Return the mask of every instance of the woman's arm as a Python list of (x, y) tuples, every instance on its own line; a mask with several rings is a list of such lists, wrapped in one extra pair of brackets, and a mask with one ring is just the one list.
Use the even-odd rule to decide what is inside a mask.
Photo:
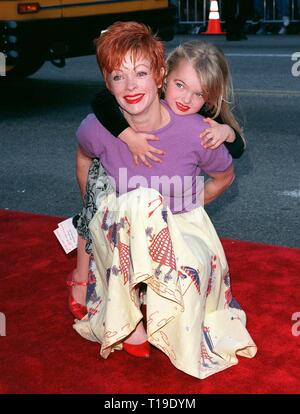
[(210, 178), (205, 182), (204, 187), (204, 205), (208, 204), (217, 198), (221, 194), (231, 185), (235, 177), (233, 164), (228, 169), (223, 172), (219, 172), (213, 173), (209, 172), (208, 174)]
[(76, 176), (82, 197), (83, 199), (86, 191), (87, 178), (88, 176), (89, 169), (92, 163), (92, 158), (87, 155), (84, 151), (80, 145), (77, 146), (76, 157)]

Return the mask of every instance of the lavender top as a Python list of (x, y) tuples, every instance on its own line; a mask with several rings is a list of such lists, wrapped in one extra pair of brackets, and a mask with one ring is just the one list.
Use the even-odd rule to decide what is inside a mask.
[(216, 150), (204, 149), (200, 142), (200, 133), (208, 127), (203, 121), (203, 117), (197, 114), (183, 116), (175, 115), (163, 100), (162, 103), (169, 112), (171, 121), (161, 129), (149, 132), (159, 137), (161, 141), (155, 141), (155, 146), (166, 151), (161, 164), (153, 162), (152, 168), (148, 168), (143, 165), (136, 166), (133, 162), (132, 156), (125, 143), (115, 137), (103, 127), (94, 114), (89, 114), (81, 123), (76, 134), (78, 143), (89, 156), (99, 158), (109, 177), (116, 189), (117, 193), (122, 194), (140, 186), (157, 189), (162, 195), (174, 214), (188, 211), (199, 206), (199, 195), (202, 189), (203, 177), (199, 177), (201, 172), (209, 173), (222, 172), (228, 169), (232, 163), (232, 158), (223, 144)]

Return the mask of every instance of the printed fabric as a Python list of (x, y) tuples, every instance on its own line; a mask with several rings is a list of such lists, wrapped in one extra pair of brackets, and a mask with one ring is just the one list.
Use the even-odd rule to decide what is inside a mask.
[(82, 337), (101, 344), (100, 355), (106, 359), (111, 352), (122, 349), (122, 342), (134, 329), (143, 316), (140, 309), (139, 285), (147, 284), (146, 305), (148, 341), (167, 355), (174, 366), (190, 375), (202, 379), (238, 363), (237, 355), (252, 358), (256, 354), (257, 348), (246, 328), (246, 315), (232, 295), (230, 281), (229, 269), (221, 243), (211, 222), (202, 206), (187, 213), (173, 215), (165, 203), (162, 195), (154, 189), (140, 188), (118, 197), (113, 192), (103, 198), (96, 213), (89, 226), (93, 243), (93, 261), (92, 265), (93, 281), (89, 287), (88, 304), (88, 314), (81, 321), (75, 321), (74, 328)]
[(82, 210), (79, 215), (76, 226), (78, 234), (80, 237), (86, 240), (86, 251), (88, 254), (92, 254), (92, 241), (89, 228), (89, 224), (92, 219), (97, 211), (97, 207), (105, 197), (109, 194), (113, 192), (114, 190), (104, 169), (99, 159), (95, 157), (92, 162), (91, 166), (89, 170), (87, 182), (86, 191), (84, 198), (83, 206)]

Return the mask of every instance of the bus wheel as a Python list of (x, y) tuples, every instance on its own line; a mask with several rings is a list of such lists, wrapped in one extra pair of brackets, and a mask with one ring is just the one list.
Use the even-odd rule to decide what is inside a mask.
[(8, 79), (23, 78), (29, 76), (33, 74), (41, 68), (44, 63), (44, 59), (32, 59), (32, 60), (16, 62), (18, 63), (10, 65), (8, 64), (6, 67), (6, 78)]

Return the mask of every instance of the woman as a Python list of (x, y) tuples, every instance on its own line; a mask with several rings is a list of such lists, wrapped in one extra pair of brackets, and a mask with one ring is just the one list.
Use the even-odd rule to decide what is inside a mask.
[[(115, 139), (99, 122), (94, 115), (87, 115), (78, 129), (78, 160), (84, 162), (98, 156), (110, 178), (108, 195), (99, 202), (99, 209), (89, 225), (92, 234), (95, 265), (93, 269), (96, 282), (90, 295), (88, 315), (73, 326), (83, 337), (101, 343), (101, 355), (105, 358), (115, 349), (124, 349), (134, 356), (150, 356), (150, 343), (163, 351), (176, 367), (198, 378), (203, 378), (237, 363), (236, 353), (253, 358), (257, 349), (245, 327), (245, 315), (231, 295), (228, 267), (221, 244), (209, 219), (199, 202), (202, 194), (205, 203), (212, 201), (230, 185), (234, 177), (231, 157), (223, 145), (213, 151), (199, 146), (198, 136), (206, 127), (198, 115), (178, 116), (159, 99), (158, 91), (161, 87), (164, 73), (163, 46), (144, 25), (132, 22), (113, 24), (97, 41), (97, 59), (107, 86), (116, 99), (129, 125), (137, 131), (151, 132), (160, 138), (157, 145), (163, 145), (168, 151), (163, 162), (150, 169), (142, 165), (133, 165), (130, 154), (121, 141)], [(139, 297), (140, 283), (147, 283), (147, 334), (143, 328)], [(196, 72), (190, 71), (191, 82), (196, 94), (201, 95), (201, 84)], [(201, 171), (207, 172), (211, 179), (204, 184), (204, 193), (196, 178)]]

